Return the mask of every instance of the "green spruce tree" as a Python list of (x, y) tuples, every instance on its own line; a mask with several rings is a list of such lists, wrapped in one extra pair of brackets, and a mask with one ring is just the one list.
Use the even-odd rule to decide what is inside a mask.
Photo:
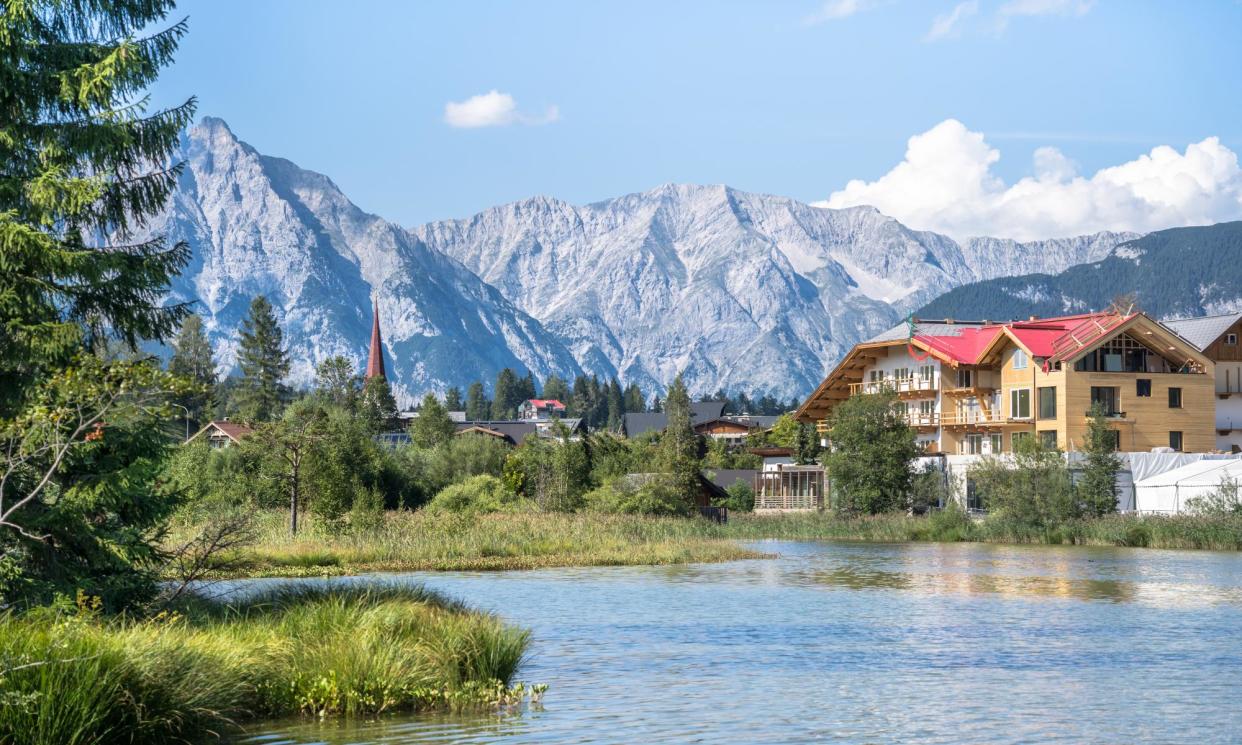
[(506, 367), (498, 374), (493, 394), (491, 418), (495, 420), (501, 420), (512, 419), (516, 417), (517, 407), (521, 401), (520, 382), (515, 372), (511, 369)]
[(667, 425), (659, 443), (659, 462), (661, 471), (667, 475), (669, 483), (674, 493), (688, 505), (692, 505), (700, 487), (699, 443), (691, 422), (690, 397), (679, 373), (669, 389), (665, 409), (667, 416)]
[(626, 413), (644, 413), (646, 410), (646, 400), (639, 386), (635, 383), (631, 383), (626, 388), (624, 394), (624, 407)]
[(283, 333), (276, 319), (272, 306), (264, 296), (258, 296), (251, 303), (249, 313), (242, 325), (239, 358), (242, 375), (235, 398), (238, 413), (243, 420), (251, 422), (272, 421), (280, 415), (287, 397), (287, 390), (283, 382), (289, 371), (289, 359), (283, 345)]
[(146, 598), (154, 591), (159, 557), (155, 538), (175, 500), (158, 478), (169, 441), (161, 424), (177, 416), (162, 405), (178, 392), (172, 378), (148, 363), (93, 357), (114, 340), (133, 350), (144, 340), (168, 340), (189, 311), (184, 304), (163, 305), (170, 280), (189, 260), (189, 246), (142, 233), (146, 221), (161, 211), (182, 170), (172, 159), (182, 130), (193, 119), (193, 100), (168, 110), (148, 111), (144, 93), (170, 61), (187, 27), (181, 22), (156, 31), (174, 5), (169, 0), (70, 2), (28, 0), (0, 4), (0, 278), (0, 606), (15, 607), (78, 591), (102, 597), (106, 607), (117, 608)]
[(1097, 402), (1091, 408), (1084, 450), (1085, 457), (1081, 479), (1076, 488), (1083, 513), (1089, 516), (1099, 516), (1115, 512), (1117, 508), (1116, 479), (1123, 466), (1115, 451), (1116, 440), (1114, 431), (1110, 428), (1103, 406)]
[(169, 364), (169, 372), (186, 380), (191, 387), (188, 393), (181, 397), (178, 403), (186, 408), (189, 418), (200, 425), (210, 418), (217, 379), (212, 349), (203, 329), (202, 318), (195, 313), (186, 317), (173, 344), (173, 352)]
[(471, 421), (482, 421), (490, 419), (491, 403), (486, 397), (484, 387), (481, 382), (477, 381), (468, 386), (466, 404), (466, 418)]
[(450, 411), (463, 411), (463, 406), (461, 388), (454, 386), (449, 388), (446, 392), (444, 404), (446, 409)]
[(551, 374), (544, 383), (541, 398), (557, 400), (567, 404), (570, 397), (570, 392), (565, 380), (554, 374)]

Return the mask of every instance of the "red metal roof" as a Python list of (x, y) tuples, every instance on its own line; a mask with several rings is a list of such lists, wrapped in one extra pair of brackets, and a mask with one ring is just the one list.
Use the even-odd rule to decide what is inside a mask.
[(545, 408), (547, 407), (564, 409), (565, 405), (557, 399), (531, 399), (527, 401), (533, 406), (539, 408)]
[(915, 339), (935, 351), (961, 364), (974, 364), (978, 357), (991, 343), (1001, 331), (1001, 325), (981, 327), (965, 327), (958, 336), (946, 336), (916, 335)]
[(940, 355), (960, 364), (978, 364), (981, 356), (992, 344), (1001, 333), (1006, 331), (1034, 357), (1049, 358), (1068, 355), (1094, 342), (1133, 317), (1105, 312), (1006, 323), (975, 327), (965, 326), (955, 335), (938, 335), (917, 334), (914, 339)]

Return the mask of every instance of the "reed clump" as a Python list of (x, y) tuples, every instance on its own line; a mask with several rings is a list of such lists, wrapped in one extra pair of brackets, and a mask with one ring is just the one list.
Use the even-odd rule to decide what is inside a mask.
[(542, 691), (512, 684), (529, 646), (529, 633), (415, 587), (373, 587), (365, 588), (306, 588), (270, 592), (228, 602), (195, 601), (146, 619), (103, 618), (82, 602), (77, 609), (44, 608), (21, 615), (0, 615), (0, 742), (24, 745), (193, 742), (239, 730), (250, 719), (302, 713), (319, 716), (375, 714), (386, 711), (509, 705)]
[(1170, 549), (1242, 550), (1242, 515), (1194, 515), (1152, 516), (1116, 514), (1090, 518), (1079, 518), (1045, 524), (1031, 524), (999, 516), (971, 517), (961, 510), (950, 508), (926, 515), (888, 514), (847, 518), (828, 512), (797, 513), (765, 516), (743, 515), (733, 517), (721, 533), (738, 539), (843, 540), (886, 542), (924, 541), (951, 542), (965, 541), (998, 543), (1141, 547)]
[(499, 570), (573, 566), (654, 565), (725, 561), (765, 556), (736, 544), (720, 527), (705, 520), (602, 513), (510, 512), (467, 514), (424, 510), (388, 512), (375, 527), (364, 531), (344, 531), (311, 515), (296, 536), (289, 535), (284, 514), (278, 511), (258, 513), (255, 542), (229, 563), (229, 576), (319, 576), (378, 571), (467, 570)]

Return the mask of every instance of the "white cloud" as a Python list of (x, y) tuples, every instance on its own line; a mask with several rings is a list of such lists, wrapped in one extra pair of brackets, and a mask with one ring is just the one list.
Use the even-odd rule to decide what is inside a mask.
[(1086, 14), (1094, 4), (1094, 0), (1011, 0), (999, 8), (997, 12), (997, 26), (999, 31), (1003, 31), (1011, 18), (1057, 15), (1064, 16), (1081, 16)]
[(829, 21), (844, 19), (864, 11), (870, 10), (882, 4), (880, 0), (825, 0), (819, 10), (806, 17), (803, 21), (808, 25), (814, 25)]
[(1003, 16), (1077, 15), (1083, 15), (1089, 11), (1094, 4), (1094, 0), (1011, 0), (1000, 7), (998, 13)]
[(958, 4), (950, 11), (937, 16), (934, 20), (931, 27), (925, 36), (924, 41), (934, 41), (956, 35), (959, 30), (958, 25), (963, 19), (975, 15), (978, 10), (978, 0), (969, 0)]
[(551, 105), (542, 116), (532, 116), (520, 113), (517, 108), (517, 103), (511, 95), (494, 90), (487, 93), (473, 96), (461, 102), (448, 102), (445, 106), (444, 121), (451, 126), (461, 128), (474, 128), (496, 126), (505, 126), (516, 123), (531, 125), (539, 125), (551, 123), (559, 119), (559, 108)]
[(1100, 170), (1090, 177), (1078, 174), (1077, 166), (1055, 147), (1041, 147), (1034, 153), (1033, 174), (1008, 185), (991, 170), (1001, 154), (986, 142), (982, 133), (969, 131), (960, 121), (949, 119), (909, 139), (904, 160), (875, 181), (853, 180), (818, 205), (836, 208), (868, 204), (912, 227), (939, 231), (960, 238), (978, 234), (1027, 240), (1078, 235), (1105, 230), (1149, 231), (1171, 227), (1242, 219), (1242, 174), (1237, 155), (1213, 136), (1187, 146), (1182, 153), (1169, 146), (1159, 146), (1133, 160)]

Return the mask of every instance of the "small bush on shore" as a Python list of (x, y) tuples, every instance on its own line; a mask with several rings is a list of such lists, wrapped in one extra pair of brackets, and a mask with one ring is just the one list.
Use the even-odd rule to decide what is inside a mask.
[(521, 508), (524, 500), (511, 492), (500, 479), (489, 475), (479, 475), (445, 488), (433, 498), (427, 509), (433, 512), (447, 512), (477, 514), (493, 513)]

